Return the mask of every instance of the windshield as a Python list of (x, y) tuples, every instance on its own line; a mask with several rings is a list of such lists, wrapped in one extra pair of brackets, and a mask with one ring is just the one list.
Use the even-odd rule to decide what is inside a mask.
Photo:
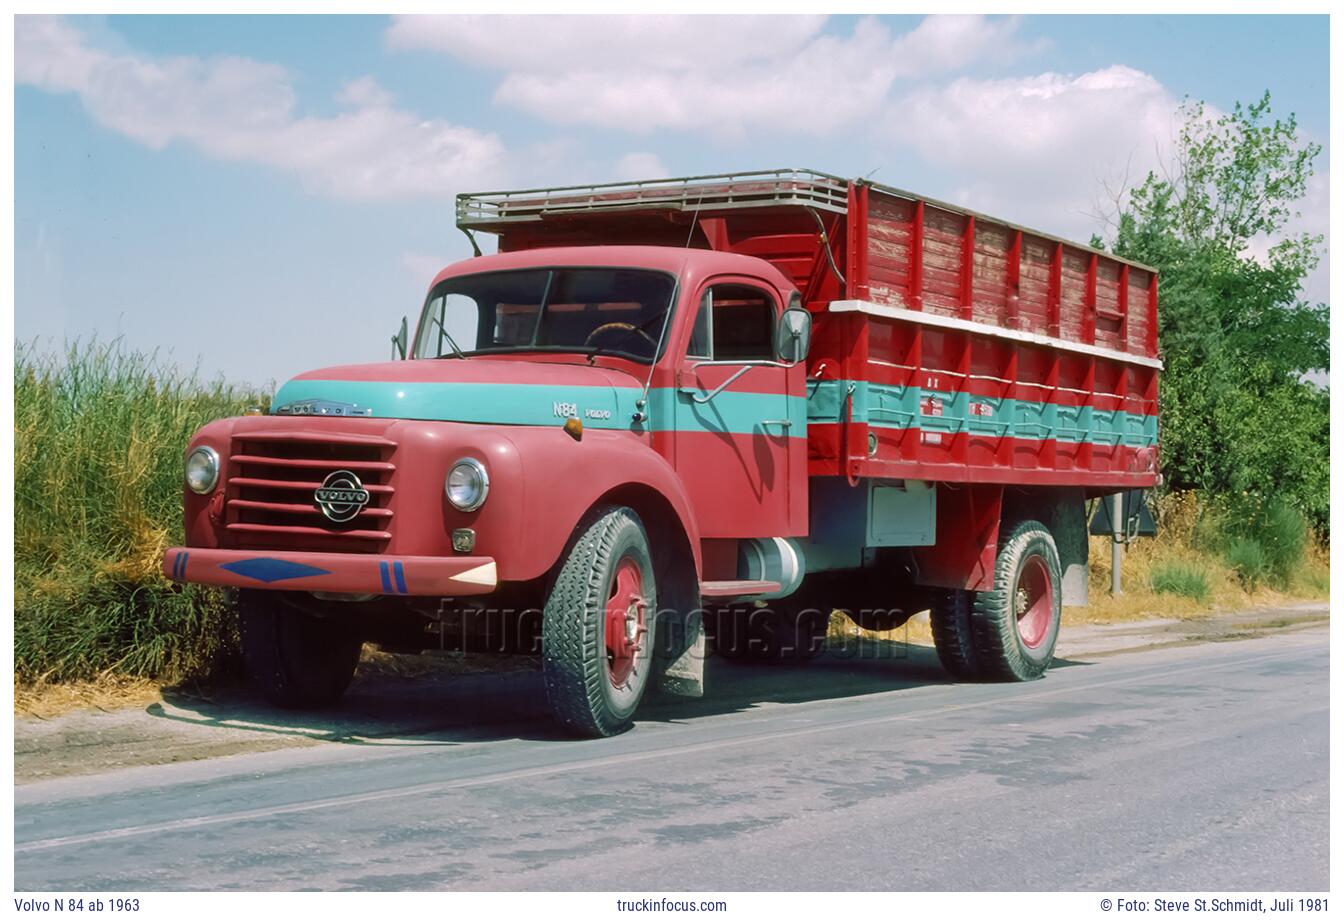
[(556, 351), (615, 354), (643, 361), (653, 361), (672, 301), (675, 280), (668, 274), (649, 270), (616, 268), (553, 268), (484, 273), (447, 279), (435, 288), (426, 302), (415, 351), (416, 358), (527, 351)]

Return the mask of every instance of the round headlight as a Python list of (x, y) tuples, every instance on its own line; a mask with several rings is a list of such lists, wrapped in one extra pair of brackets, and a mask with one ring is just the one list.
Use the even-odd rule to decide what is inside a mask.
[(481, 507), (487, 496), (489, 488), (489, 477), (483, 464), (472, 458), (463, 458), (452, 466), (445, 480), (445, 492), (452, 505), (462, 511), (473, 511)]
[(218, 480), (220, 467), (218, 454), (210, 447), (198, 447), (189, 454), (185, 467), (185, 478), (187, 486), (194, 492), (201, 494), (207, 494), (214, 488)]

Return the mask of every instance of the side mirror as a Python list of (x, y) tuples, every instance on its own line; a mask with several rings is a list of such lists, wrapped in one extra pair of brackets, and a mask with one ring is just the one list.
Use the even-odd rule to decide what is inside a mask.
[(776, 341), (776, 353), (780, 361), (786, 363), (798, 363), (805, 360), (809, 352), (811, 332), (811, 315), (801, 304), (801, 300), (796, 294), (783, 314), (777, 328)]
[(407, 356), (408, 328), (408, 323), (407, 318), (403, 315), (398, 332), (391, 338), (392, 348), (392, 360), (405, 360)]

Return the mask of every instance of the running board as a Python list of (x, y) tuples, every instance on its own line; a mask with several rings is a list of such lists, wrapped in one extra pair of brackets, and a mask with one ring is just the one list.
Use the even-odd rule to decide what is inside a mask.
[(757, 596), (781, 591), (781, 583), (773, 581), (749, 580), (725, 580), (721, 581), (705, 581), (701, 583), (701, 597), (744, 597)]

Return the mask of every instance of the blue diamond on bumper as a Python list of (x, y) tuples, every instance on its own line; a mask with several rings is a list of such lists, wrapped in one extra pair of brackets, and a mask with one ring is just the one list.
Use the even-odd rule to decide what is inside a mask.
[(329, 574), (328, 570), (286, 560), (266, 557), (260, 557), (222, 564), (220, 567), (236, 574), (264, 583), (271, 583), (290, 579)]

